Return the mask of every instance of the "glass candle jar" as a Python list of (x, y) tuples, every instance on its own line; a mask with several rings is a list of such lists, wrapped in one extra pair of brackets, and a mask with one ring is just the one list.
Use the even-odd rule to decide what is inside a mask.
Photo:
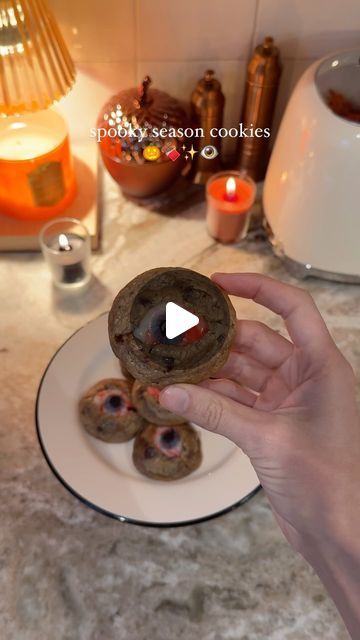
[(4, 118), (0, 118), (0, 210), (2, 214), (25, 220), (44, 220), (56, 216), (69, 206), (76, 194), (75, 177), (66, 124), (60, 114), (51, 109)]
[(212, 176), (208, 181), (206, 187), (207, 211), (206, 216), (208, 231), (213, 238), (223, 243), (234, 243), (244, 238), (248, 229), (250, 217), (250, 210), (255, 200), (256, 192), (256, 186), (254, 182), (245, 172), (233, 171), (222, 171)]
[(90, 264), (90, 257), (91, 253), (90, 238), (86, 227), (78, 220), (71, 218), (59, 218), (50, 222), (43, 227), (39, 236), (41, 248), (44, 256), (49, 266), (54, 284), (58, 287), (64, 290), (76, 290), (85, 287), (89, 282), (91, 277)]

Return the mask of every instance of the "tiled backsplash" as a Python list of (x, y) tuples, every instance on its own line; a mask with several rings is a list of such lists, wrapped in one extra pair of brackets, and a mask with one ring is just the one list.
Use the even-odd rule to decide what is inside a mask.
[[(49, 0), (76, 63), (89, 80), (86, 90), (87, 103), (85, 121), (91, 126), (105, 98), (113, 92), (139, 83), (145, 74), (149, 74), (156, 86), (183, 100), (188, 100), (197, 81), (207, 68), (214, 68), (222, 84), (226, 99), (225, 126), (233, 126), (239, 122), (247, 63), (253, 49), (267, 35), (273, 35), (280, 50), (284, 69), (282, 75), (274, 122), (273, 135), (276, 131), (290, 93), (304, 69), (315, 59), (337, 49), (360, 46), (360, 0), (273, 0)], [(91, 93), (91, 77), (103, 80), (104, 91)], [(65, 99), (75, 100), (82, 87), (75, 87), (73, 96)], [(227, 151), (232, 151), (228, 143)]]

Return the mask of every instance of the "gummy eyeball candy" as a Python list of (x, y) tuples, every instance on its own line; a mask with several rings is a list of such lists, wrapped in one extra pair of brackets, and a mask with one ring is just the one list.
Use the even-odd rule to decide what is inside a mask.
[(186, 476), (198, 468), (202, 460), (201, 445), (199, 437), (195, 429), (188, 422), (174, 426), (161, 426), (149, 424), (137, 434), (134, 442), (133, 457), (134, 464), (140, 473), (157, 480), (175, 480)]

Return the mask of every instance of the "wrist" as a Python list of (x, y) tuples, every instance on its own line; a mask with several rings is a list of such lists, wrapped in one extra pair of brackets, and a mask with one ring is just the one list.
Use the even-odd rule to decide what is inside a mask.
[(299, 532), (299, 551), (304, 557), (311, 556), (312, 560), (316, 562), (316, 558), (326, 561), (330, 554), (341, 555), (345, 553), (359, 553), (360, 537), (353, 533), (360, 531), (360, 510), (357, 506), (357, 488), (360, 484), (360, 476), (357, 455), (356, 460), (356, 467), (351, 467), (348, 462), (345, 468), (338, 466), (332, 471), (328, 467), (319, 475), (318, 482), (319, 495), (311, 501), (311, 508), (307, 509), (307, 503), (304, 504), (304, 513), (303, 526)]
[(355, 529), (351, 532), (344, 529), (340, 532), (336, 527), (324, 540), (303, 538), (298, 550), (314, 569), (330, 595), (343, 619), (352, 638), (357, 639), (360, 626), (360, 613), (358, 604), (360, 600), (360, 539), (354, 532), (360, 528)]
[(344, 514), (341, 509), (335, 516), (334, 512), (323, 520), (321, 528), (313, 532), (300, 535), (297, 549), (300, 553), (315, 569), (331, 565), (335, 568), (337, 564), (351, 563), (352, 558), (356, 558), (357, 562), (360, 562), (360, 537), (353, 533), (360, 530), (360, 512), (350, 519), (348, 505)]

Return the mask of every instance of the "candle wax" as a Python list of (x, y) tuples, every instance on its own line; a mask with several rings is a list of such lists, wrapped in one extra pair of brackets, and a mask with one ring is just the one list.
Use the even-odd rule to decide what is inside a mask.
[(57, 136), (52, 134), (52, 132), (41, 127), (29, 129), (24, 127), (19, 129), (10, 129), (4, 133), (0, 139), (0, 158), (7, 160), (28, 160), (51, 152), (58, 145)]
[(244, 180), (234, 177), (235, 181), (236, 189), (234, 194), (227, 194), (226, 189), (226, 183), (228, 178), (226, 176), (222, 176), (212, 181), (208, 188), (208, 194), (218, 202), (218, 208), (224, 213), (233, 213), (235, 214), (247, 211), (252, 204), (253, 198), (253, 189), (251, 185)]
[(66, 238), (72, 250), (67, 250), (59, 243), (59, 236), (54, 236), (50, 246), (52, 251), (51, 256), (51, 267), (55, 282), (66, 285), (74, 285), (80, 283), (86, 278), (89, 271), (88, 260), (88, 255), (85, 240), (75, 233), (67, 233)]
[[(239, 177), (228, 175), (221, 175), (214, 177), (209, 183), (207, 189), (207, 224), (210, 235), (221, 242), (226, 243), (232, 243), (245, 236), (247, 230), (249, 219), (248, 213), (253, 203), (255, 196), (255, 190), (254, 185)], [(226, 186), (229, 177), (233, 177), (235, 182), (235, 192), (227, 193)]]

